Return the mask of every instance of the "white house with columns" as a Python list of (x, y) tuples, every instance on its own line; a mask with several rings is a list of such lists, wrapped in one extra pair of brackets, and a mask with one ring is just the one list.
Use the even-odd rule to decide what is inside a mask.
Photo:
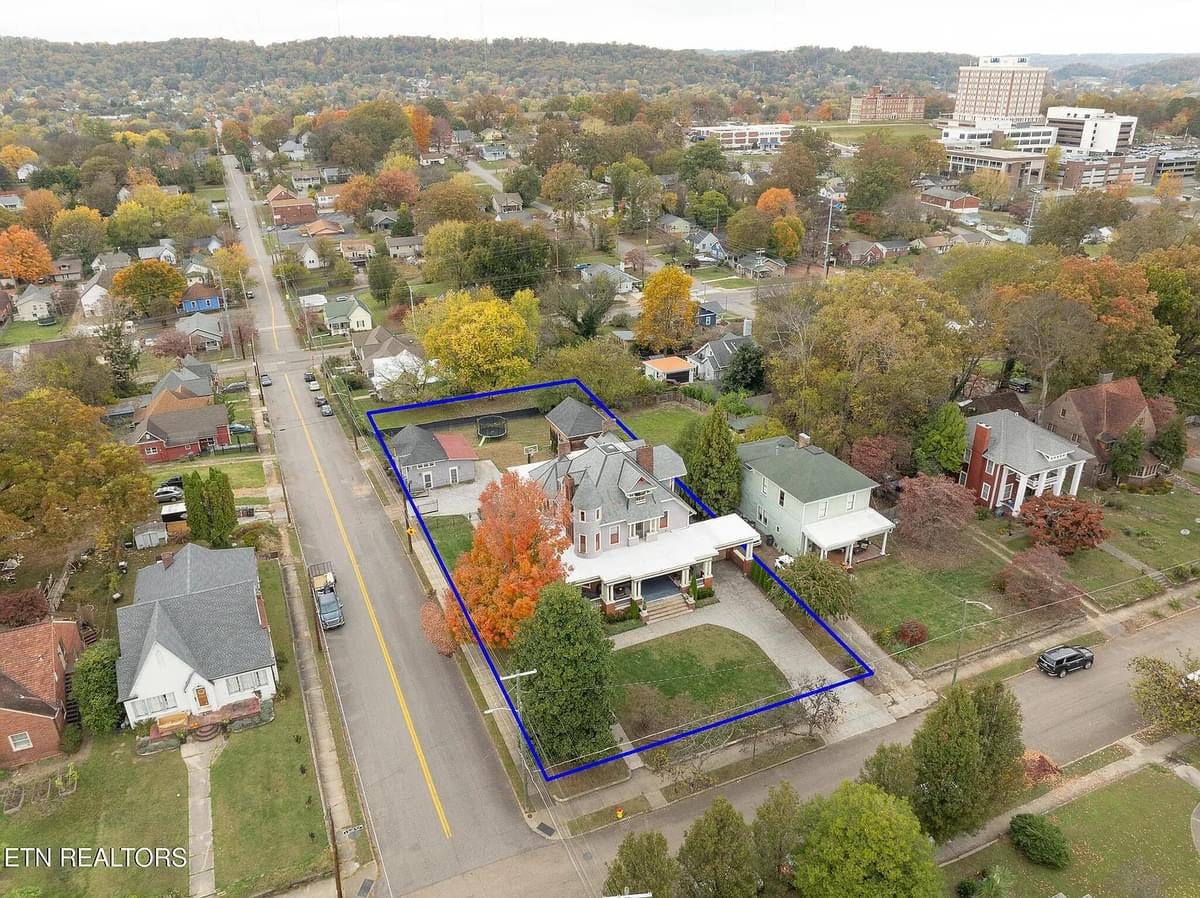
[(1046, 493), (1076, 495), (1081, 481), (1084, 465), (1094, 457), (1076, 443), (1042, 428), (1010, 410), (1006, 409), (966, 418), (967, 446), (959, 479), (986, 507), (1016, 516), (1027, 498)]

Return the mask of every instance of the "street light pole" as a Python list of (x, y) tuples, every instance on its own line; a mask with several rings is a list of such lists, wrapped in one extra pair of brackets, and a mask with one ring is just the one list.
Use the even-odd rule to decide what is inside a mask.
[[(499, 677), (502, 682), (514, 681), (514, 704), (517, 708), (513, 715), (519, 719), (521, 704), (521, 681), (525, 677), (537, 674), (536, 668)], [(529, 808), (528, 769), (528, 761), (523, 737), (518, 726), (517, 741), (521, 756), (523, 799), (524, 808)], [(507, 707), (487, 709), (483, 712), (489, 715), (498, 711), (511, 709)]]
[(961, 609), (960, 625), (956, 642), (956, 651), (951, 686), (956, 684), (959, 666), (961, 658), (961, 649), (966, 623), (966, 610), (968, 605), (975, 605), (981, 607), (989, 612), (993, 611), (991, 606), (983, 602), (975, 600), (969, 600), (964, 597), (962, 602)]

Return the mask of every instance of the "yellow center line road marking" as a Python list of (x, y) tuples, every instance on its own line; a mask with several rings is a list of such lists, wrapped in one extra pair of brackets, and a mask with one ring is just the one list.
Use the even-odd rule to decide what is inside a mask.
[(351, 545), (341, 516), (336, 505), (326, 476), (316, 451), (308, 426), (305, 421), (289, 378), (285, 376), (284, 380), (323, 487), (342, 541), (347, 553), (391, 680), (405, 723), (434, 807), (446, 837), (451, 838), (452, 832), (443, 806), (435, 785), (403, 691), (370, 597), (361, 569)]

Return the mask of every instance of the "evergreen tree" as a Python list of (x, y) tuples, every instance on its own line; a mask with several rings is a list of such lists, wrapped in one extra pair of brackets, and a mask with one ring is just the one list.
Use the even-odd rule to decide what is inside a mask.
[(961, 411), (955, 403), (947, 402), (941, 406), (923, 432), (913, 455), (920, 469), (928, 473), (947, 473), (959, 471), (966, 448), (966, 423)]
[(608, 865), (608, 873), (603, 889), (606, 895), (649, 893), (658, 897), (671, 898), (675, 893), (679, 875), (679, 865), (671, 855), (666, 838), (659, 832), (635, 832), (627, 835), (620, 844), (615, 859)]
[(88, 648), (80, 657), (75, 666), (72, 682), (72, 694), (79, 707), (83, 726), (90, 732), (98, 734), (112, 732), (120, 722), (120, 707), (118, 703), (118, 685), (116, 671), (116, 662), (120, 652), (118, 643), (112, 639), (105, 639)]
[(1110, 449), (1111, 467), (1114, 477), (1119, 482), (1141, 467), (1140, 460), (1145, 449), (1145, 433), (1139, 425), (1131, 427), (1113, 443)]
[(594, 755), (612, 746), (611, 713), (608, 702), (612, 643), (604, 632), (603, 621), (577, 587), (554, 582), (541, 590), (533, 615), (520, 623), (514, 643), (513, 669), (538, 671), (537, 675), (527, 679), (522, 690), (522, 714), (548, 764)]
[(396, 273), (393, 268), (394, 278), (389, 289), (388, 304), (397, 303), (403, 303), (407, 305), (411, 303), (413, 298), (406, 281)]
[(368, 264), (367, 275), (369, 287), (372, 297), (386, 305), (389, 299), (390, 290), (396, 279), (396, 274), (394, 266), (389, 256), (376, 254)]
[(1151, 448), (1154, 455), (1164, 463), (1172, 467), (1178, 467), (1186, 456), (1187, 452), (1187, 440), (1185, 427), (1182, 417), (1177, 417), (1159, 432), (1156, 439)]
[(225, 548), (230, 545), (232, 534), (237, 525), (236, 509), (230, 480), (225, 473), (215, 468), (210, 468), (208, 479), (204, 489), (205, 497), (210, 517), (210, 529), (209, 542), (215, 548)]
[(803, 898), (869, 898), (886, 895), (902, 895), (906, 898), (937, 898), (945, 893), (942, 878), (934, 859), (933, 849), (907, 803), (871, 785), (843, 782), (829, 797), (819, 796), (803, 807), (803, 837), (793, 853), (794, 883)]
[(397, 222), (390, 228), (390, 235), (394, 237), (409, 237), (413, 236), (415, 228), (412, 214), (409, 205), (405, 203), (400, 205), (396, 212)]
[(697, 821), (687, 830), (678, 854), (681, 898), (754, 898), (757, 892), (757, 879), (753, 839), (750, 827), (727, 799), (718, 797)]
[(184, 476), (184, 499), (187, 515), (187, 524), (194, 541), (209, 542), (212, 532), (211, 517), (207, 500), (205, 480), (197, 470)]
[(716, 408), (705, 419), (695, 448), (687, 463), (689, 486), (718, 516), (729, 513), (737, 509), (740, 499), (741, 477), (741, 466), (734, 439), (723, 410)]
[(955, 835), (972, 830), (986, 817), (987, 785), (984, 781), (984, 761), (979, 739), (980, 720), (970, 693), (961, 685), (947, 691), (913, 736), (912, 747), (916, 784), (913, 796), (913, 807), (926, 832), (937, 842), (943, 842)]
[(141, 352), (127, 340), (119, 325), (113, 324), (103, 328), (101, 332), (101, 354), (108, 364), (112, 377), (114, 390), (121, 396), (131, 395), (135, 387), (133, 376), (139, 365)]
[(1022, 735), (1022, 714), (1019, 702), (1003, 682), (995, 682), (977, 687), (972, 694), (980, 724), (979, 737), (982, 756), (982, 778), (987, 787), (990, 806), (997, 809), (1019, 791), (1023, 782), (1022, 756), (1025, 750)]
[(722, 382), (723, 389), (744, 390), (751, 394), (756, 394), (762, 389), (765, 377), (765, 366), (763, 350), (756, 344), (748, 341), (738, 346), (732, 355)]

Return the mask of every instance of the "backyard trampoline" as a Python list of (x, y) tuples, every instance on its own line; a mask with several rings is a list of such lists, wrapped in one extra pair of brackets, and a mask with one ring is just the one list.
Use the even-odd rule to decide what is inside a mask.
[(505, 417), (498, 415), (486, 415), (477, 417), (476, 424), (477, 435), (481, 440), (492, 439), (501, 439), (507, 436), (507, 422)]

